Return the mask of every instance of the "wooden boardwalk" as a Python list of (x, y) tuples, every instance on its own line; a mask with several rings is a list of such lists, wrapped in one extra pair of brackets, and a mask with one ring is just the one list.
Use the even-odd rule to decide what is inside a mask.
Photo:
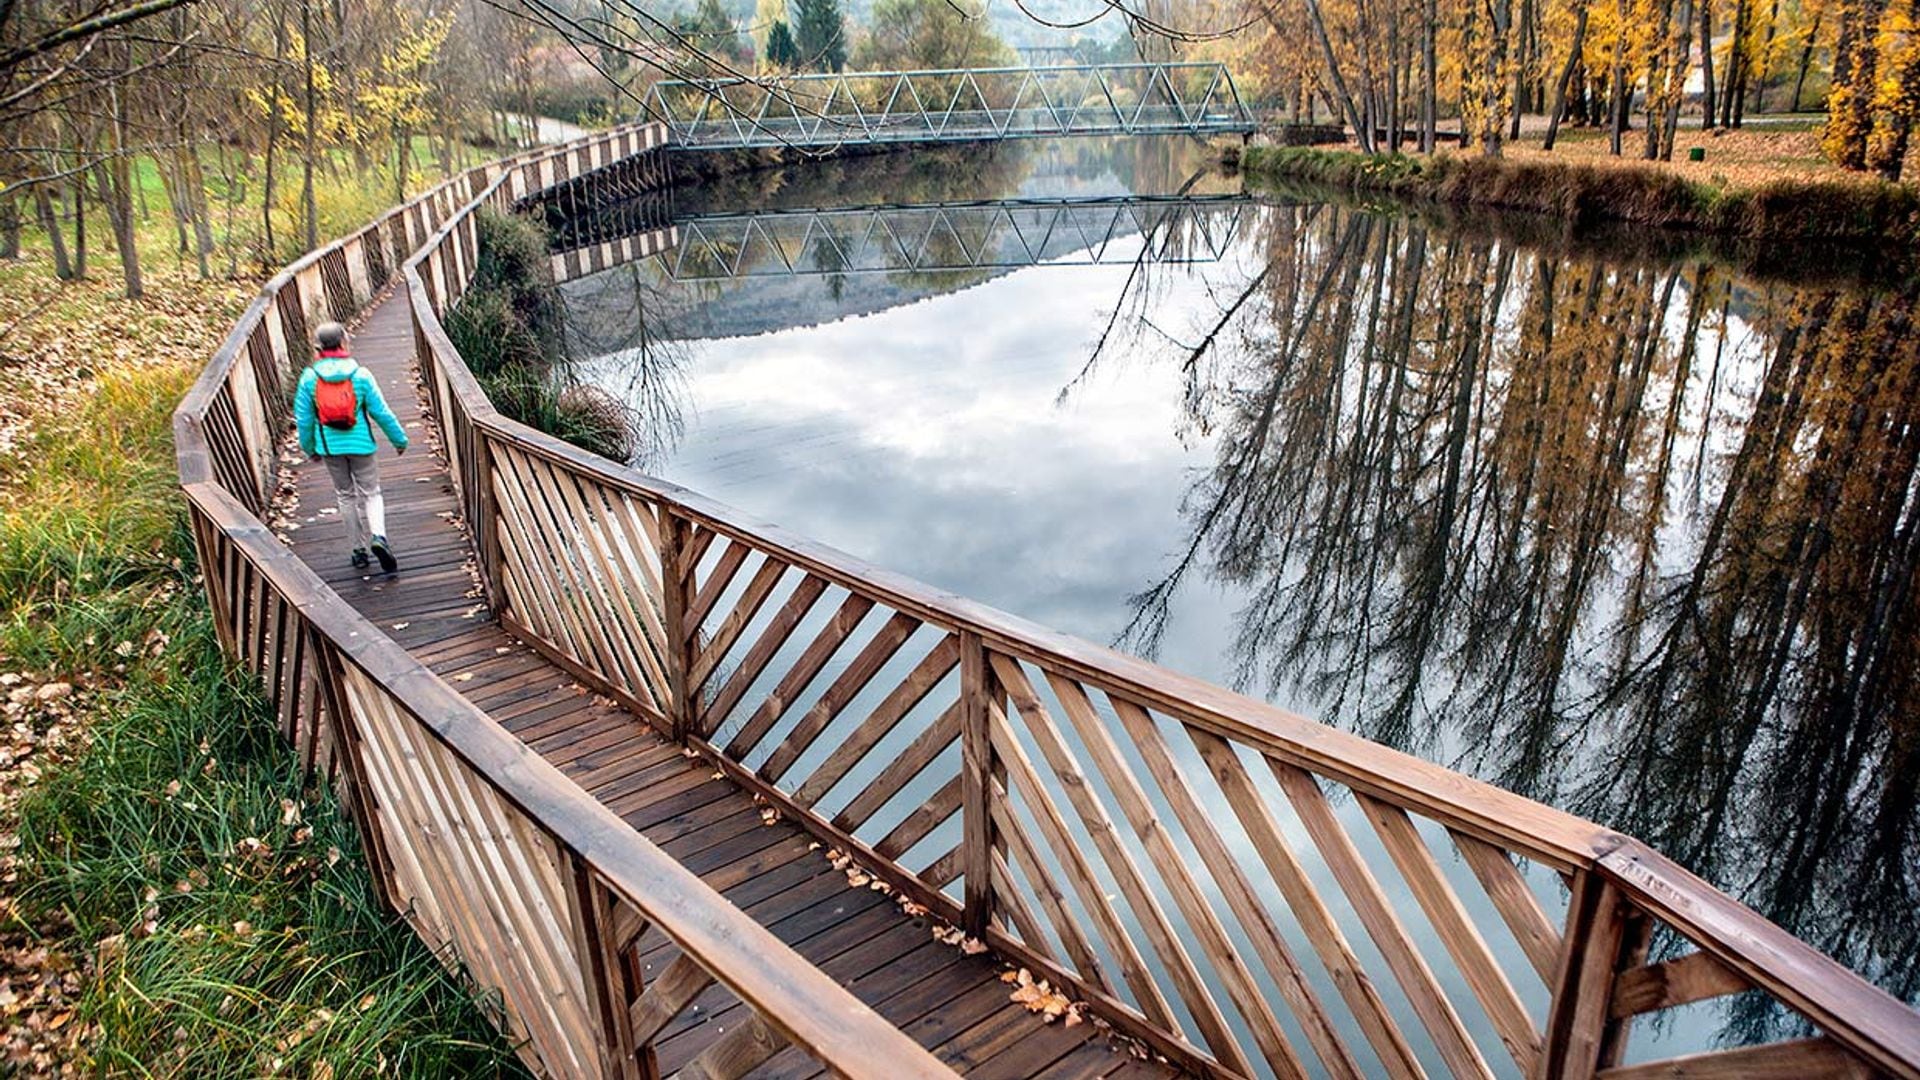
[[(969, 956), (932, 938), (926, 919), (911, 918), (884, 894), (851, 886), (806, 833), (786, 820), (767, 825), (750, 794), (683, 751), (639, 718), (590, 690), (494, 623), (478, 592), (469, 543), (457, 520), (458, 504), (442, 459), (431, 449), (413, 362), (413, 339), (404, 297), (375, 305), (353, 339), (355, 355), (374, 375), (415, 444), (403, 457), (383, 447), (380, 462), (388, 509), (388, 533), (402, 567), (393, 577), (349, 566), (343, 532), (324, 468), (310, 460), (295, 470), (300, 505), (289, 532), (295, 551), (349, 602), (440, 676), (669, 854), (953, 1068), (980, 1077), (1147, 1077), (1176, 1075), (1164, 1064), (1141, 1061), (1092, 1025), (1047, 1024), (1011, 1000), (994, 955)], [(749, 1014), (716, 984), (666, 1028), (655, 1045), (662, 1075), (670, 1075)], [(788, 1048), (751, 1075), (807, 1078), (822, 1071), (811, 1058)], [(639, 948), (648, 982), (665, 970), (677, 952), (651, 929)]]

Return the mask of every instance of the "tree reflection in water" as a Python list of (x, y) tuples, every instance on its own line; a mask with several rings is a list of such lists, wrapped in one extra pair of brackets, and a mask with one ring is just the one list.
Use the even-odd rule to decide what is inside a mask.
[(1153, 654), (1182, 581), (1199, 572), (1249, 598), (1236, 615), (1233, 665), (1243, 690), (1304, 693), (1327, 719), (1645, 838), (1909, 1001), (1920, 996), (1916, 780), (1920, 780), (1920, 595), (1920, 345), (1909, 326), (1920, 285), (1880, 291), (1753, 281), (1712, 262), (1636, 266), (1525, 249), (1495, 238), (1324, 204), (1273, 209), (1260, 259), (1210, 288), (1217, 309), (1183, 338), (1137, 321), (1131, 346), (1169, 350), (1187, 372), (1187, 422), (1217, 438), (1217, 459), (1185, 496), (1191, 543), (1166, 577), (1137, 595), (1122, 646)]

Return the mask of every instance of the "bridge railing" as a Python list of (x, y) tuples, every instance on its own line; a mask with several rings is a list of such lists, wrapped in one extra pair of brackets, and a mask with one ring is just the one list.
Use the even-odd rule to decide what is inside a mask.
[[(881, 569), (515, 423), (493, 410), (438, 327), (438, 300), (418, 289), (412, 298), (443, 439), (463, 454), (462, 482), (492, 603), (504, 624), (566, 669), (682, 740), (839, 854), (1176, 1063), (1213, 1075), (1638, 1077), (1750, 1073), (1920, 1076), (1920, 1015), (1635, 840), (1443, 768), (1128, 656), (1056, 633)], [(1713, 1049), (1666, 1061), (1623, 1064), (1635, 1018), (1739, 995), (1763, 997), (1785, 1017), (1764, 1045)], [(451, 238), (426, 252), (427, 265), (464, 257)]]
[[(284, 732), (314, 775), (336, 785), (359, 828), (377, 891), (443, 959), (470, 979), (495, 1020), (536, 1073), (558, 1077), (653, 1078), (650, 1042), (706, 988), (718, 983), (748, 1007), (751, 1019), (718, 1040), (693, 1067), (728, 1076), (791, 1045), (835, 1075), (885, 1080), (955, 1074), (659, 849), (423, 666), (339, 597), (276, 536), (265, 518), (278, 492), (276, 464), (286, 425), (289, 378), (307, 358), (308, 327), (324, 319), (349, 321), (398, 280), (418, 305), (459, 295), (476, 260), (472, 211), (659, 145), (658, 127), (630, 127), (504, 160), (461, 175), (276, 274), (248, 309), (175, 414), (176, 451), (191, 524), (219, 636), (230, 657), (262, 681)], [(640, 936), (651, 928), (678, 949), (678, 957), (650, 978), (638, 961)], [(449, 447), (457, 472), (474, 459), (458, 445)]]
[(1226, 66), (1217, 63), (1172, 62), (838, 73), (657, 82), (643, 101), (649, 117), (667, 125), (673, 145), (692, 148), (810, 146), (868, 143), (1102, 135), (1245, 133), (1256, 127)]

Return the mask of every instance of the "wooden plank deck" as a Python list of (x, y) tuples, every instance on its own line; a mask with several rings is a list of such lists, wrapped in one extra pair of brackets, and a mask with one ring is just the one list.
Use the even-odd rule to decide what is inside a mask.
[[(295, 469), (300, 508), (290, 524), (294, 550), (349, 602), (476, 704), (723, 895), (958, 1071), (981, 1077), (1164, 1077), (1176, 1074), (1168, 1065), (1139, 1061), (1092, 1025), (1049, 1025), (1012, 1002), (993, 955), (971, 956), (933, 940), (924, 919), (910, 918), (880, 893), (850, 887), (800, 828), (786, 821), (766, 825), (749, 793), (680, 750), (637, 717), (596, 694), (496, 625), (479, 597), (452, 487), (442, 461), (429, 449), (413, 363), (413, 338), (404, 300), (390, 298), (374, 306), (354, 338), (354, 353), (377, 377), (393, 410), (415, 441), (405, 457), (383, 447), (380, 456), (389, 532), (401, 569), (394, 576), (352, 569), (325, 469), (309, 461)], [(749, 1015), (724, 989), (712, 987), (663, 1031), (656, 1045), (662, 1074), (668, 1076)], [(751, 1075), (806, 1078), (821, 1073), (814, 1062), (789, 1048)], [(648, 980), (665, 970), (677, 951), (651, 930), (640, 946)]]

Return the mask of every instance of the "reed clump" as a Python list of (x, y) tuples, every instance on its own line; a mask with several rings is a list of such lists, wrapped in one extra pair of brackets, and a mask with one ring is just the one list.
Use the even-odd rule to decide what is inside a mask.
[(494, 404), (504, 415), (602, 456), (624, 463), (638, 451), (640, 431), (633, 409), (598, 386), (565, 380), (565, 313), (551, 274), (546, 227), (534, 219), (484, 208), (476, 220), (479, 254), (474, 276), (445, 321), (449, 338)]
[(1495, 159), (1455, 154), (1419, 156), (1298, 147), (1254, 147), (1244, 153), (1241, 166), (1250, 176), (1302, 179), (1364, 193), (1382, 193), (1458, 206), (1494, 207), (1552, 215), (1576, 226), (1615, 220), (1667, 229), (1694, 230), (1740, 239), (1866, 239), (1899, 245), (1920, 239), (1920, 193), (1913, 186), (1866, 179), (1775, 179), (1748, 186), (1694, 181), (1657, 167)]

